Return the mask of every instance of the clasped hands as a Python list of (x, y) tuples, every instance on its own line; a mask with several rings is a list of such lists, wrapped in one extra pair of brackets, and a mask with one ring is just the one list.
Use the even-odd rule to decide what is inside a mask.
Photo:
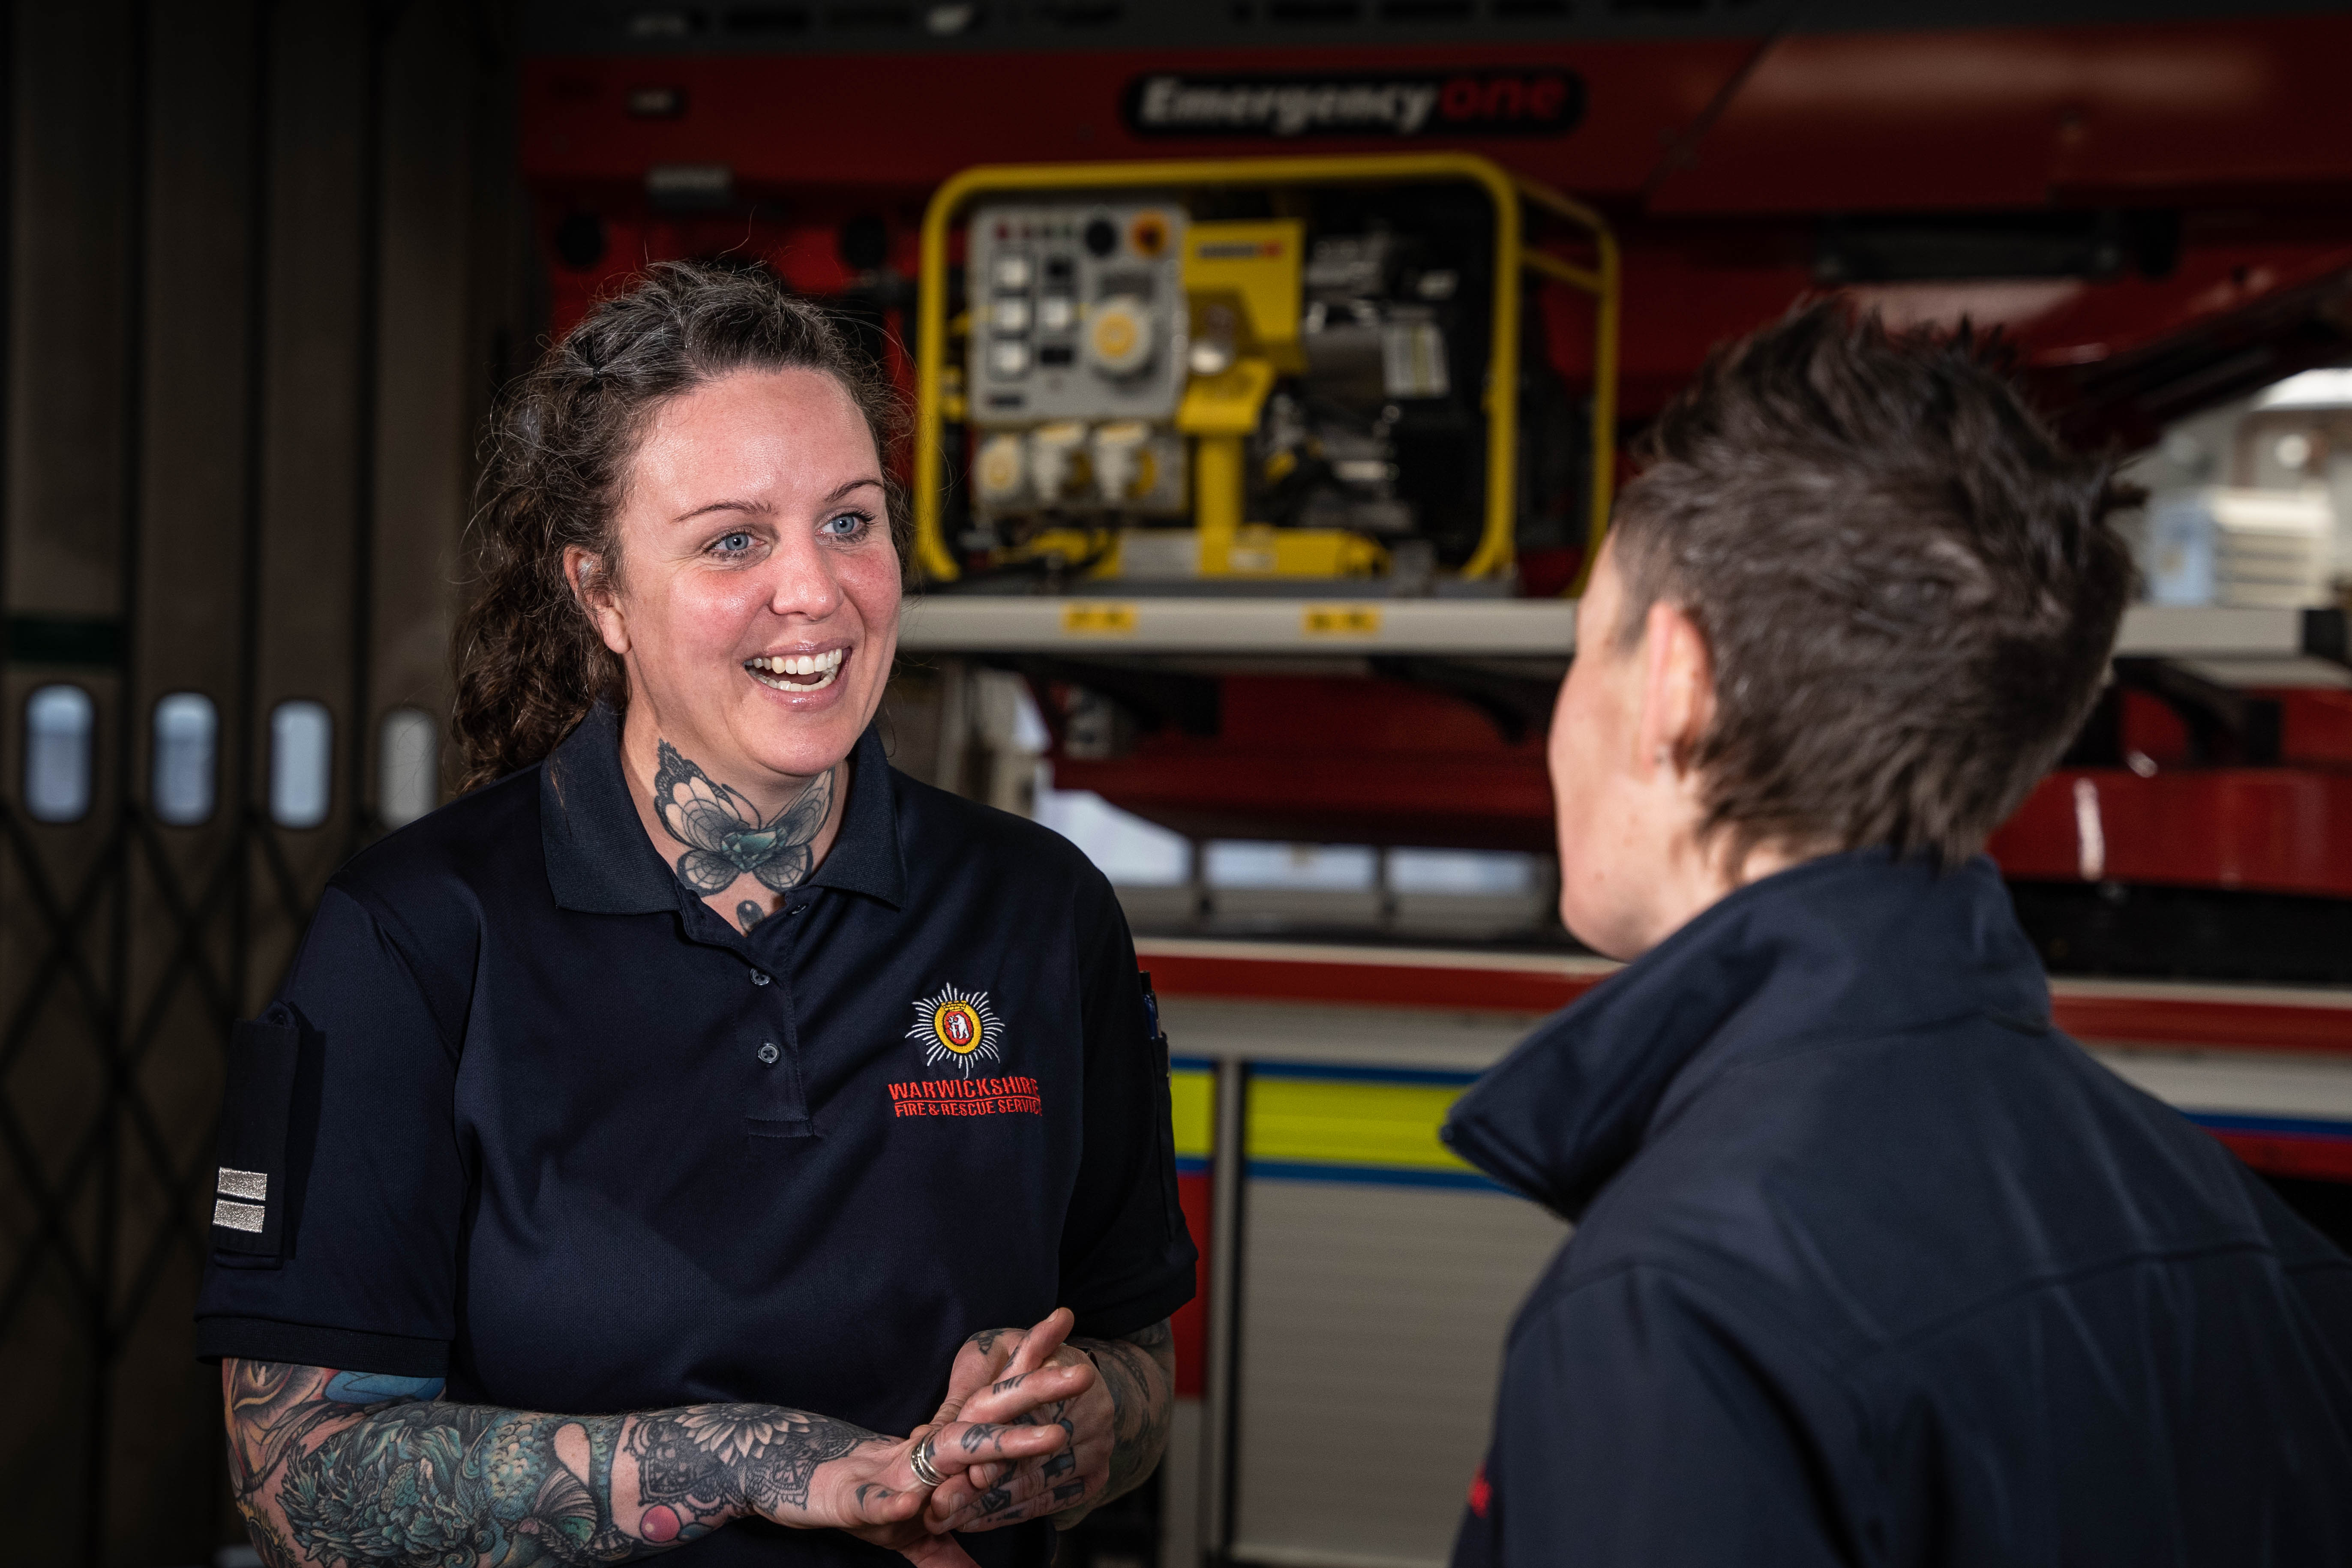
[[(1075, 1321), (1068, 1309), (1058, 1309), (1032, 1329), (986, 1331), (968, 1338), (952, 1366), (948, 1392), (932, 1422), (896, 1443), (872, 1443), (819, 1467), (812, 1479), (811, 1510), (865, 1540), (898, 1551), (922, 1568), (973, 1568), (949, 1531), (989, 1530), (1063, 1512), (1102, 1492), (1115, 1440), (1115, 1405), (1090, 1357), (1065, 1343)], [(930, 1486), (916, 1468), (917, 1452), (940, 1484)]]

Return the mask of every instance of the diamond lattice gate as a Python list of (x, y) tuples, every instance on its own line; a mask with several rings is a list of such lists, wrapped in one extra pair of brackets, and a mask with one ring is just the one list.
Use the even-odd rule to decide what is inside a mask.
[(274, 989), (332, 867), (375, 833), (437, 799), (444, 669), (471, 431), (509, 351), (520, 247), (509, 204), (511, 35), (504, 8), (467, 4), (173, 7), (119, 3), (13, 10), (0, 31), (0, 384), (7, 638), (0, 681), (0, 1482), (17, 1507), (5, 1554), (13, 1563), (196, 1563), (236, 1532), (219, 1479), (217, 1384), (191, 1360), (189, 1312), (204, 1261), (226, 1032)]

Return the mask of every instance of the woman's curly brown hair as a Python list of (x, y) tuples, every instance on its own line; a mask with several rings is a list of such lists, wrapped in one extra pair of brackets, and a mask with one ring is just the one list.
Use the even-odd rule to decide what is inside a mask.
[[(500, 398), (487, 441), (474, 522), (478, 592), (455, 632), (456, 700), (452, 725), (465, 761), (462, 789), (469, 790), (544, 759), (601, 698), (621, 708), (627, 699), (622, 660), (608, 649), (564, 575), (564, 553), (576, 545), (593, 557), (604, 583), (618, 582), (622, 566), (614, 523), (629, 466), (646, 427), (667, 401), (733, 372), (810, 369), (835, 376), (865, 416), (888, 474), (903, 414), (891, 384), (820, 305), (791, 296), (771, 273), (670, 261), (653, 266), (634, 287), (600, 303)], [(905, 510), (894, 486), (887, 499), (893, 533), (904, 552)]]

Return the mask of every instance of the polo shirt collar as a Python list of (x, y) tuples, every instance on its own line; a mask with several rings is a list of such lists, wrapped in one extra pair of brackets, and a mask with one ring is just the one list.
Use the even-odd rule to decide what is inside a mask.
[(1905, 1035), (1953, 1017), (1988, 1015), (2029, 1030), (2049, 1026), (2048, 984), (2037, 954), (2018, 926), (1997, 868), (1981, 855), (1948, 873), (1875, 849), (1829, 856), (1769, 876), (1728, 895), (1540, 1027), (1458, 1100), (1441, 1135), (1456, 1152), (1500, 1182), (1573, 1220), (1641, 1150), (1727, 1069), (1840, 1039)]
[(859, 893), (877, 898), (895, 909), (904, 907), (907, 881), (898, 833), (893, 773), (876, 724), (870, 723), (853, 750), (854, 762), (849, 792), (838, 835), (807, 885)]
[[(617, 914), (671, 912), (679, 908), (683, 889), (644, 831), (619, 758), (621, 720), (614, 709), (600, 700), (547, 760), (540, 780), (542, 844), (551, 889), (558, 906), (583, 912)], [(905, 881), (889, 764), (875, 725), (870, 724), (856, 744), (850, 787), (835, 840), (808, 884), (870, 895), (897, 908), (904, 905)]]

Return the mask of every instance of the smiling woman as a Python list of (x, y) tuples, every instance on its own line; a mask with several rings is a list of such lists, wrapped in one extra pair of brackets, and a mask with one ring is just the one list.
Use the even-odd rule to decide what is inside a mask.
[(1045, 1568), (1053, 1530), (1146, 1478), (1166, 1440), (1170, 1312), (1192, 1296), (1194, 1254), (1176, 1203), (1165, 1063), (1115, 897), (1083, 856), (1051, 832), (897, 774), (874, 723), (896, 648), (901, 574), (887, 464), (895, 405), (823, 311), (761, 275), (670, 264), (598, 308), (507, 399), (492, 437), (478, 527), (483, 582), (456, 643), (468, 794), (380, 841), (337, 874), (277, 1004), (236, 1034), (199, 1347), (223, 1363), (236, 1496), (268, 1563), (613, 1563), (676, 1549), (698, 1564), (867, 1562), (843, 1531), (937, 1568)]
[(843, 381), (827, 370), (753, 365), (669, 398), (650, 418), (604, 542), (564, 547), (564, 578), (625, 677), (625, 766), (640, 785), (649, 831), (677, 842), (678, 878), (747, 928), (766, 917), (821, 856), (835, 826), (836, 773), (878, 708), (897, 642), (899, 562), (883, 521), (890, 512), (877, 435)]
[(483, 783), (539, 759), (596, 701), (623, 711), (623, 754), (648, 831), (715, 910), (749, 929), (821, 858), (835, 827), (839, 769), (878, 707), (895, 652), (900, 576), (887, 451), (900, 425), (891, 391), (817, 308), (789, 299), (763, 274), (667, 265), (591, 316), (528, 378), (508, 406), (488, 468), (480, 528), (486, 588), (461, 628), (456, 728), (467, 749), (469, 783)]
[[(619, 703), (629, 691), (626, 616), (614, 622), (627, 563), (636, 556), (658, 579), (692, 564), (706, 575), (686, 588), (721, 608), (760, 587), (759, 570), (781, 553), (804, 590), (821, 542), (848, 568), (839, 581), (856, 584), (856, 610), (885, 616), (865, 694), (877, 703), (895, 639), (898, 550), (908, 529), (886, 461), (904, 423), (891, 389), (816, 308), (790, 299), (765, 275), (668, 264), (584, 320), (509, 396), (488, 449), (478, 530), (482, 589), (459, 628), (457, 729), (467, 751), (468, 788), (541, 759), (595, 700)], [(814, 656), (847, 659), (847, 641), (803, 637), (805, 644), (741, 648), (737, 660), (746, 674), (806, 679), (793, 666)], [(637, 602), (639, 618), (698, 608), (657, 580)], [(593, 619), (574, 613), (583, 597), (596, 603)]]

